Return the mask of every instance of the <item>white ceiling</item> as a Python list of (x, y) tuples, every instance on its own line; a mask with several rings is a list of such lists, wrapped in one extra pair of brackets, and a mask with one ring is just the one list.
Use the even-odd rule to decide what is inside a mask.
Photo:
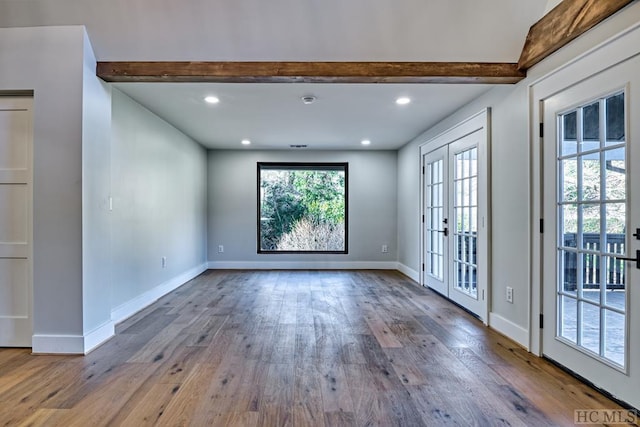
[[(281, 148), (296, 144), (308, 144), (308, 149), (359, 149), (362, 138), (372, 140), (369, 149), (396, 149), (422, 132), (429, 123), (435, 123), (465, 103), (487, 90), (488, 86), (478, 85), (368, 85), (306, 84), (198, 84), (176, 83), (171, 84), (121, 83), (116, 86), (187, 134), (207, 147), (218, 148), (239, 148), (241, 139), (248, 138), (253, 148)], [(409, 95), (413, 101), (407, 105), (397, 105), (394, 100), (401, 95)], [(215, 95), (221, 100), (218, 104), (210, 105), (203, 102), (204, 95)], [(305, 105), (300, 97), (312, 94), (318, 99), (312, 104)]]
[[(85, 25), (98, 61), (446, 61), (517, 62), (529, 27), (544, 15), (548, 0), (132, 0), (0, 0), (0, 27), (56, 25)], [(241, 138), (252, 138), (253, 147), (283, 148), (293, 144), (309, 144), (310, 148), (356, 148), (362, 138), (371, 139), (373, 149), (393, 149), (399, 147), (490, 87), (479, 85), (189, 84), (145, 83), (115, 85), (120, 89), (204, 145), (214, 148), (237, 148)], [(218, 95), (222, 102), (214, 106), (203, 103), (201, 98), (210, 92)], [(393, 101), (399, 94), (412, 96), (413, 103), (399, 108)], [(319, 98), (315, 104), (304, 106), (299, 97), (312, 93)]]

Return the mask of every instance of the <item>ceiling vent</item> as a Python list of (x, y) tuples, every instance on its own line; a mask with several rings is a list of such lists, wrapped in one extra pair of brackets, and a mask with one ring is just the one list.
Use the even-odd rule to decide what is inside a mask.
[(299, 149), (305, 148), (309, 147), (305, 144), (292, 144), (291, 143), (290, 148), (294, 148)]
[(302, 102), (307, 105), (311, 104), (315, 102), (317, 98), (315, 96), (311, 95), (309, 95), (301, 97)]

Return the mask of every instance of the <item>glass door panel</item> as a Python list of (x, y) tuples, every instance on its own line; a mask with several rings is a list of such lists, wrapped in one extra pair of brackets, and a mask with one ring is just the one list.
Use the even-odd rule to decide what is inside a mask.
[(454, 285), (456, 290), (464, 293), (477, 300), (477, 266), (476, 262), (477, 230), (477, 146), (455, 154), (454, 187), (456, 191), (455, 203), (453, 207), (456, 220), (452, 225), (454, 242), (454, 268), (455, 276)]
[[(624, 130), (617, 127), (624, 123), (624, 93), (620, 92), (604, 97), (560, 114), (557, 119), (561, 137), (559, 141), (557, 164), (560, 191), (558, 195), (557, 208), (561, 226), (557, 238), (558, 263), (563, 267), (560, 271), (557, 289), (558, 323), (558, 336), (591, 355), (623, 368), (625, 367), (625, 335), (613, 331), (624, 331), (626, 327), (626, 305), (625, 262), (618, 258), (625, 255), (626, 191), (626, 164)], [(617, 128), (610, 131), (609, 125)]]
[(442, 232), (442, 228), (444, 217), (444, 202), (443, 197), (444, 191), (443, 160), (440, 159), (426, 165), (430, 178), (427, 190), (427, 195), (428, 199), (427, 206), (427, 231), (430, 236), (428, 244), (427, 252), (431, 261), (428, 266), (428, 274), (439, 280), (443, 280), (444, 268), (444, 235)]
[(448, 166), (446, 161), (447, 146), (424, 156), (425, 177), (424, 186), (425, 201), (424, 212), (424, 228), (425, 281), (428, 286), (447, 296), (447, 283), (448, 269), (447, 265), (448, 247), (448, 224), (447, 214), (448, 199), (447, 188)]

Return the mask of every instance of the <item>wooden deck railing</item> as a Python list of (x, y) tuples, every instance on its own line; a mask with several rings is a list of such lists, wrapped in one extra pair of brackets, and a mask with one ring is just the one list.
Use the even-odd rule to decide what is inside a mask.
[[(603, 252), (607, 254), (618, 254), (622, 256), (625, 252), (625, 234), (606, 234), (606, 248), (601, 251), (600, 235), (595, 233), (583, 233), (583, 242), (582, 249), (592, 251)], [(583, 281), (583, 289), (600, 289), (601, 270), (600, 255), (593, 253), (583, 253), (583, 263), (582, 267)], [(619, 290), (625, 288), (625, 261), (619, 259), (609, 255), (605, 260), (605, 271), (606, 288), (610, 290)], [(577, 279), (578, 253), (565, 251), (564, 256), (564, 276), (565, 290), (572, 291), (577, 290)], [(457, 236), (457, 259), (462, 261), (466, 258), (464, 252), (471, 247), (471, 262), (475, 264), (476, 260), (476, 234)], [(577, 237), (576, 233), (565, 233), (563, 245), (568, 248), (574, 248), (578, 247)], [(475, 288), (475, 268), (470, 278), (471, 286)], [(462, 278), (462, 270), (463, 266), (458, 264), (458, 276)]]
[[(606, 234), (606, 248), (601, 249), (600, 235), (596, 233), (584, 233), (582, 249), (610, 254), (618, 254), (623, 255), (625, 251), (625, 234)], [(583, 281), (583, 289), (600, 289), (601, 271), (600, 255), (592, 253), (583, 253), (583, 263), (582, 267)], [(610, 290), (625, 288), (625, 261), (608, 255), (605, 259), (605, 272), (606, 288)], [(564, 278), (565, 290), (575, 290), (577, 286), (577, 259), (578, 253), (565, 251), (564, 256)], [(574, 248), (578, 246), (576, 233), (565, 233), (563, 246)]]

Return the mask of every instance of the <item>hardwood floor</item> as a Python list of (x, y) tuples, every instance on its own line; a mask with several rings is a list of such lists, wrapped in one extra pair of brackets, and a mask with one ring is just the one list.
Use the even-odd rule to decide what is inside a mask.
[(0, 349), (0, 425), (5, 426), (286, 426), (435, 426), (439, 425), (518, 426), (573, 425), (574, 409), (620, 407), (544, 360), (537, 358), (432, 292), (413, 283), (395, 271), (208, 271), (117, 326), (115, 337), (86, 356), (33, 356), (23, 349)]

